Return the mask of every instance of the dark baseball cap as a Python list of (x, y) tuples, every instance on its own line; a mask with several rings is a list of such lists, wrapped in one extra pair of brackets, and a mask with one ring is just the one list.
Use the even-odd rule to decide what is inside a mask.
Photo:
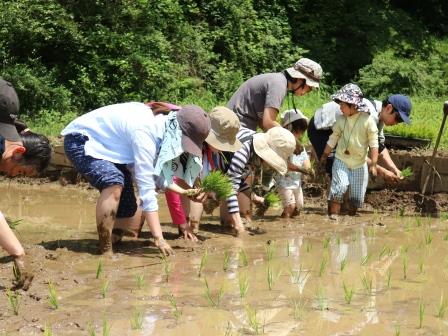
[(177, 118), (180, 128), (182, 131), (182, 146), (184, 151), (199, 157), (202, 157), (202, 146), (210, 131), (211, 127), (211, 122), (208, 115), (201, 107), (194, 105), (185, 105), (177, 113)]
[(12, 141), (22, 141), (18, 133), (15, 125), (19, 112), (19, 100), (16, 92), (11, 83), (8, 82), (0, 78), (0, 135), (6, 139)]
[(409, 124), (411, 124), (410, 115), (412, 109), (412, 105), (410, 100), (407, 96), (399, 94), (395, 94), (390, 96), (389, 96), (387, 100), (399, 114), (404, 123)]

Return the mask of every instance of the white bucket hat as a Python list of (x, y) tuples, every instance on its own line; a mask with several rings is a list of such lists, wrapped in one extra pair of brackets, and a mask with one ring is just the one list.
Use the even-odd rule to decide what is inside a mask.
[(287, 160), (294, 152), (296, 145), (296, 140), (292, 133), (284, 128), (278, 126), (270, 129), (265, 133), (260, 133), (254, 134), (253, 139), (254, 150), (258, 156), (269, 164), (275, 170), (282, 175), (285, 175), (287, 171)]
[(286, 69), (289, 75), (293, 78), (305, 79), (307, 85), (313, 87), (318, 87), (323, 73), (322, 67), (316, 62), (310, 59), (306, 58), (302, 58), (297, 61), (293, 67)]

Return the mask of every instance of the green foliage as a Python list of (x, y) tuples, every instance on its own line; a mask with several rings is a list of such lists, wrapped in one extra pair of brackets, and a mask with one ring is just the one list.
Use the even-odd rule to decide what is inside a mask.
[(276, 192), (270, 191), (264, 197), (264, 202), (267, 207), (270, 207), (275, 206), (281, 202), (281, 198), (280, 197)]
[(411, 178), (413, 176), (413, 172), (411, 167), (407, 167), (401, 171), (401, 176), (404, 178)]
[(233, 192), (233, 188), (228, 176), (217, 170), (209, 173), (202, 181), (201, 185), (201, 189), (206, 192), (215, 192), (217, 199), (224, 200), (231, 196)]

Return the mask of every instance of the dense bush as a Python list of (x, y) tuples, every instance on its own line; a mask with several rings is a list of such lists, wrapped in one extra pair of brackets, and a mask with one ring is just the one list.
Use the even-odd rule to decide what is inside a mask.
[[(137, 0), (3, 0), (0, 4), (0, 45), (1, 75), (15, 84), (22, 102), (22, 114), (42, 119), (42, 111), (50, 114), (50, 119), (61, 118), (67, 113), (81, 113), (102, 105), (123, 101), (156, 99), (177, 102), (202, 102), (208, 107), (218, 102), (225, 102), (236, 88), (247, 78), (258, 73), (281, 70), (291, 65), (303, 54), (321, 62), (326, 73), (326, 84), (339, 85), (357, 79), (368, 92), (377, 95), (392, 91), (441, 95), (448, 94), (446, 80), (447, 42), (443, 39), (446, 34), (446, 3), (430, 0), (430, 5), (410, 2), (408, 7), (402, 0), (319, 0)], [(435, 9), (435, 16), (431, 21), (430, 9)]]

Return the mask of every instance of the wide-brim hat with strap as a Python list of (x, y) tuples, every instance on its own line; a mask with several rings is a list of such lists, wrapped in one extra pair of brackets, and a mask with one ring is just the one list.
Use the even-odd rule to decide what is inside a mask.
[(218, 106), (213, 109), (209, 115), (211, 122), (211, 129), (209, 134), (205, 140), (208, 144), (221, 151), (232, 152), (238, 151), (241, 147), (241, 142), (235, 137), (240, 128), (240, 121), (236, 114), (231, 110), (223, 106)]
[(292, 78), (305, 79), (307, 85), (318, 88), (321, 79), (323, 74), (322, 67), (316, 62), (310, 59), (306, 58), (301, 58), (295, 63), (293, 67), (286, 69), (287, 72)]
[(16, 92), (14, 88), (11, 83), (4, 80), (0, 78), (0, 135), (6, 139), (13, 142), (21, 141), (21, 138), (16, 129), (15, 122), (17, 120), (19, 112), (19, 100)]
[(307, 122), (307, 124), (309, 120), (308, 119), (299, 109), (293, 109), (285, 111), (282, 117), (282, 126), (285, 127), (296, 121), (301, 119), (305, 119)]
[(369, 112), (368, 106), (363, 100), (363, 94), (360, 88), (356, 84), (350, 83), (345, 85), (338, 91), (333, 95), (331, 96), (332, 100), (337, 103), (342, 102), (349, 104), (355, 105), (356, 109), (361, 112)]
[(184, 151), (199, 157), (202, 157), (202, 149), (203, 143), (209, 134), (211, 127), (210, 119), (208, 115), (201, 107), (194, 105), (184, 105), (177, 113), (177, 118), (182, 134), (182, 147)]
[(266, 162), (281, 175), (285, 175), (287, 171), (287, 160), (294, 152), (296, 145), (296, 140), (292, 133), (282, 127), (278, 126), (269, 129), (266, 133), (257, 133), (253, 135), (253, 143), (254, 149), (257, 155)]

